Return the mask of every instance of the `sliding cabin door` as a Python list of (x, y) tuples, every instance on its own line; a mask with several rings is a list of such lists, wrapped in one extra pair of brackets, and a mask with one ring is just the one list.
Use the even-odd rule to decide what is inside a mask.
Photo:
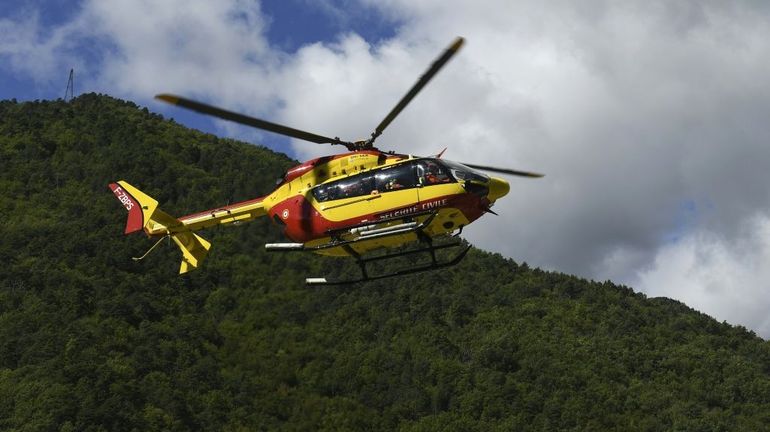
[(317, 203), (320, 214), (330, 222), (357, 225), (409, 215), (418, 211), (418, 183), (416, 173), (416, 168), (413, 162), (404, 163), (350, 176), (336, 181), (327, 183), (314, 188), (313, 195)]

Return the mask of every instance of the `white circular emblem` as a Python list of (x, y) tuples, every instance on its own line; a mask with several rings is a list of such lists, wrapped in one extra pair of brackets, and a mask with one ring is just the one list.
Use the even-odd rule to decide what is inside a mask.
[(283, 219), (287, 219), (289, 216), (289, 211), (288, 209), (284, 209), (282, 213), (282, 217)]

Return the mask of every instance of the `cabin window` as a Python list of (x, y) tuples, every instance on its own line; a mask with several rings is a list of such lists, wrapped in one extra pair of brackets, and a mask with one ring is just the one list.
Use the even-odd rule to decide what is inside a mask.
[(414, 163), (406, 163), (383, 169), (350, 176), (346, 178), (320, 185), (312, 189), (313, 195), (317, 201), (321, 202), (342, 199), (379, 193), (383, 193), (416, 187), (418, 183)]
[(413, 163), (405, 163), (390, 167), (380, 170), (375, 173), (375, 187), (378, 192), (387, 192), (394, 191), (416, 187), (418, 183), (415, 172), (415, 167)]
[(366, 195), (370, 194), (373, 190), (373, 182), (374, 176), (370, 173), (354, 175), (340, 180), (317, 186), (312, 191), (316, 200), (320, 202), (347, 198)]

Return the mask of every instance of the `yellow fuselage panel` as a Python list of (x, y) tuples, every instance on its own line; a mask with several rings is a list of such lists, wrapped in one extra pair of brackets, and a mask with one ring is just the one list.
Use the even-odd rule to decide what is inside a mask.
[[(431, 238), (445, 236), (470, 223), (466, 216), (460, 209), (450, 207), (438, 210), (429, 227), (423, 231)], [(417, 241), (417, 236), (414, 232), (360, 241), (347, 246), (358, 254), (364, 254), (368, 252), (396, 247)], [(347, 256), (351, 255), (347, 249), (342, 247), (335, 247), (316, 251), (317, 254), (332, 256)], [(307, 243), (308, 247), (326, 244), (331, 241), (331, 237), (324, 237)], [(376, 227), (395, 226), (406, 221), (402, 219), (395, 219), (382, 224)], [(419, 223), (425, 220), (429, 215), (424, 215), (413, 218)]]

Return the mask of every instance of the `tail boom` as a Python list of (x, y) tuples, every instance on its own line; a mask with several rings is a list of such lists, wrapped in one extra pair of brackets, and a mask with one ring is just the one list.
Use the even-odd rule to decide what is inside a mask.
[(199, 267), (211, 247), (211, 243), (193, 232), (211, 226), (236, 222), (248, 221), (265, 214), (261, 198), (242, 202), (220, 208), (181, 217), (177, 219), (158, 209), (158, 202), (135, 187), (124, 181), (119, 181), (108, 185), (113, 193), (129, 213), (124, 233), (129, 234), (143, 230), (149, 237), (158, 237), (169, 236), (181, 250), (182, 258), (179, 273), (184, 274)]
[(178, 220), (189, 230), (194, 231), (216, 225), (243, 222), (249, 221), (266, 214), (263, 204), (263, 197), (258, 198), (233, 204), (226, 206), (180, 217)]

